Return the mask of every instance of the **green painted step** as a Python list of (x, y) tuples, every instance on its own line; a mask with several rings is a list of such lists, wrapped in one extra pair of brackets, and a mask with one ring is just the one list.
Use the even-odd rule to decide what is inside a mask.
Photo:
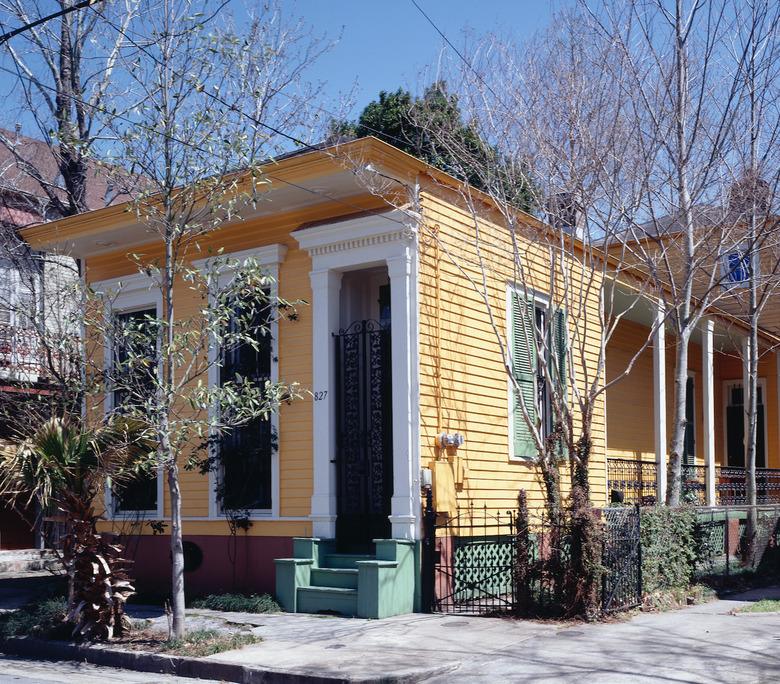
[(345, 615), (357, 615), (358, 597), (357, 589), (337, 587), (302, 586), (298, 588), (297, 601), (298, 607), (297, 612), (308, 613), (331, 613), (335, 612)]
[(322, 567), (333, 568), (343, 568), (345, 569), (357, 567), (356, 563), (359, 561), (370, 560), (374, 560), (376, 556), (356, 554), (345, 554), (331, 553), (325, 555), (325, 565)]
[(357, 568), (312, 568), (310, 582), (312, 586), (349, 588), (353, 589), (357, 589), (358, 585), (358, 572)]

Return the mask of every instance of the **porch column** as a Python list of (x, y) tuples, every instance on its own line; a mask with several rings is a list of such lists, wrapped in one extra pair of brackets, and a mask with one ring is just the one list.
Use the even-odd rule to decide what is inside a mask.
[(406, 250), (403, 255), (386, 260), (391, 289), (392, 391), (393, 463), (393, 490), (390, 519), (392, 530), (392, 538), (412, 540), (418, 538), (416, 532), (420, 508), (419, 463), (419, 453), (414, 440), (418, 430), (414, 424), (416, 414), (415, 407), (419, 394), (415, 381), (416, 345), (416, 290), (413, 286), (414, 259), (412, 250)]
[(337, 331), (339, 323), (339, 296), (342, 274), (335, 270), (325, 269), (310, 272), (312, 290), (313, 362), (313, 390), (315, 397), (313, 403), (313, 492), (311, 504), (312, 536), (328, 539), (335, 538), (337, 510), (337, 471), (334, 461), (336, 457), (336, 392), (335, 343), (332, 333)]
[(702, 418), (703, 436), (703, 453), (706, 469), (706, 504), (713, 507), (716, 501), (715, 488), (715, 420), (714, 397), (714, 358), (713, 335), (714, 325), (712, 321), (704, 319), (702, 326), (702, 371), (703, 393), (703, 414)]
[(658, 302), (655, 309), (655, 317), (656, 331), (653, 338), (654, 405), (655, 449), (657, 468), (657, 500), (662, 503), (665, 499), (667, 486), (667, 428), (666, 405), (665, 317), (662, 303)]

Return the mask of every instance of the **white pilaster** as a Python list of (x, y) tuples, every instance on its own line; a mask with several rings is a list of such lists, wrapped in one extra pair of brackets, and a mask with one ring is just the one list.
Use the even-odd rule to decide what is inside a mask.
[(334, 361), (335, 345), (332, 333), (337, 331), (339, 322), (339, 295), (342, 276), (341, 272), (326, 269), (310, 272), (312, 290), (313, 362), (313, 391), (315, 395), (313, 403), (313, 492), (311, 504), (312, 533), (314, 537), (334, 538), (337, 512), (337, 471), (335, 462), (336, 454), (336, 370)]
[(702, 327), (702, 373), (703, 395), (703, 414), (702, 418), (703, 438), (703, 453), (706, 470), (706, 504), (713, 507), (716, 501), (715, 490), (715, 420), (714, 397), (714, 355), (713, 336), (714, 326), (712, 320), (704, 320)]
[(416, 406), (419, 402), (419, 390), (416, 386), (416, 350), (417, 318), (414, 253), (407, 249), (402, 255), (386, 259), (391, 289), (392, 390), (393, 454), (393, 490), (390, 519), (393, 539), (415, 539), (420, 507), (419, 464), (419, 437), (415, 437), (419, 431), (418, 411)]
[(667, 428), (666, 405), (666, 379), (665, 318), (662, 305), (658, 304), (655, 309), (656, 329), (653, 339), (654, 406), (655, 430), (655, 451), (657, 467), (658, 502), (663, 502), (666, 496), (667, 480)]

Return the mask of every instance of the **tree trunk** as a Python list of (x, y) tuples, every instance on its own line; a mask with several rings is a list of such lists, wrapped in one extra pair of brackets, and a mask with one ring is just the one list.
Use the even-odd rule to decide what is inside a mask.
[(694, 225), (688, 175), (690, 163), (686, 119), (689, 107), (687, 37), (683, 20), (683, 10), (681, 0), (676, 1), (676, 69), (675, 73), (676, 101), (676, 157), (674, 161), (676, 169), (678, 206), (683, 226), (683, 280), (676, 305), (675, 316), (677, 331), (673, 417), (668, 470), (666, 505), (674, 507), (679, 506), (682, 480), (681, 475), (682, 457), (685, 433), (688, 360), (688, 345), (693, 326), (692, 312), (693, 265), (695, 260), (694, 247)]
[(178, 465), (174, 456), (170, 456), (166, 467), (170, 499), (171, 515), (171, 536), (170, 540), (172, 563), (172, 637), (181, 638), (185, 635), (185, 601), (184, 578), (184, 562), (181, 515), (181, 494), (178, 476)]

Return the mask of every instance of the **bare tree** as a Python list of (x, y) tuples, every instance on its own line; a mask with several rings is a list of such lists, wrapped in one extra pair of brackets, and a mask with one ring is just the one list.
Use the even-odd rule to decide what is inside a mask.
[(732, 174), (737, 151), (735, 133), (740, 113), (748, 102), (748, 90), (741, 65), (746, 62), (747, 44), (739, 51), (732, 50), (731, 37), (745, 28), (747, 34), (759, 25), (747, 28), (743, 17), (732, 12), (730, 3), (718, 2), (697, 3), (678, 0), (671, 6), (664, 2), (636, 0), (622, 3), (609, 3), (587, 10), (595, 28), (606, 36), (621, 54), (625, 66), (624, 97), (630, 107), (633, 125), (629, 132), (641, 150), (645, 165), (640, 174), (642, 187), (635, 213), (627, 219), (634, 259), (657, 284), (660, 298), (675, 335), (673, 423), (669, 449), (669, 474), (666, 503), (675, 507), (680, 501), (682, 466), (686, 429), (686, 393), (690, 337), (703, 318), (724, 300), (724, 282), (730, 274), (720, 266), (721, 245), (745, 238), (745, 213), (741, 217), (728, 209), (728, 189), (739, 176)]
[(738, 9), (731, 52), (735, 77), (744, 86), (743, 106), (735, 124), (734, 173), (735, 181), (730, 190), (729, 199), (730, 209), (742, 227), (740, 244), (735, 245), (738, 257), (730, 275), (737, 287), (731, 289), (728, 304), (749, 327), (748, 338), (742, 356), (747, 384), (743, 391), (746, 430), (745, 437), (746, 503), (750, 506), (745, 530), (743, 563), (751, 566), (755, 560), (757, 524), (757, 487), (756, 476), (758, 429), (759, 362), (761, 354), (759, 339), (763, 316), (769, 302), (776, 299), (780, 256), (776, 233), (775, 208), (777, 204), (778, 179), (777, 139), (780, 134), (780, 120), (775, 103), (780, 79), (777, 64), (780, 47), (775, 28), (780, 20), (780, 9), (775, 4), (761, 0), (751, 0)]
[[(173, 634), (181, 636), (184, 630), (184, 570), (179, 469), (192, 454), (190, 448), (196, 437), (272, 413), (282, 400), (295, 396), (294, 386), (269, 383), (262, 387), (245, 379), (212, 388), (197, 382), (220, 358), (209, 358), (206, 350), (244, 343), (256, 346), (283, 304), (267, 292), (273, 285), (253, 264), (233, 265), (238, 274), (224, 290), (216, 276), (224, 266), (217, 258), (203, 273), (187, 265), (207, 235), (227, 222), (239, 220), (243, 211), (258, 201), (266, 183), (259, 166), (288, 130), (299, 132), (310, 123), (311, 92), (301, 81), (301, 71), (331, 44), (312, 37), (302, 22), (285, 20), (278, 6), (262, 8), (244, 35), (214, 19), (205, 31), (199, 15), (212, 5), (184, 0), (164, 0), (156, 12), (145, 15), (146, 34), (139, 59), (126, 66), (138, 104), (130, 117), (115, 121), (119, 152), (112, 163), (142, 177), (143, 189), (131, 203), (138, 221), (161, 242), (162, 256), (132, 255), (139, 271), (148, 275), (161, 296), (162, 310), (118, 333), (121, 339), (137, 339), (152, 330), (160, 339), (155, 363), (138, 351), (130, 361), (139, 372), (120, 372), (118, 376), (139, 380), (126, 388), (126, 405), (151, 421), (158, 440), (157, 458), (166, 473), (170, 497), (173, 604)], [(207, 301), (199, 319), (181, 319), (173, 288), (185, 281)], [(129, 349), (145, 350), (154, 349), (154, 344), (129, 345)]]
[[(631, 113), (621, 91), (623, 72), (622, 56), (580, 14), (559, 15), (554, 27), (523, 45), (496, 36), (476, 45), (465, 63), (456, 63), (460, 77), (453, 79), (471, 124), (485, 140), (495, 141), (494, 163), (478, 165), (481, 181), (511, 240), (512, 249), (503, 265), (494, 252), (484, 197), (464, 185), (461, 200), (472, 216), (471, 240), (476, 249), (481, 278), (472, 280), (491, 313), (494, 331), (504, 354), (506, 371), (517, 393), (519, 415), (527, 426), (542, 475), (549, 501), (560, 507), (561, 454), (566, 454), (571, 483), (588, 493), (588, 468), (593, 446), (593, 423), (608, 387), (626, 375), (651, 339), (656, 327), (649, 328), (647, 338), (621, 371), (606, 376), (607, 346), (624, 319), (646, 294), (655, 294), (655, 283), (628, 275), (632, 262), (612, 247), (625, 226), (625, 217), (634, 215), (640, 192), (638, 166), (642, 166), (641, 152), (628, 134)], [(508, 340), (505, 323), (488, 291), (488, 282), (509, 267), (515, 290), (532, 308), (524, 314), (524, 354), (536, 368), (527, 388), (518, 367), (518, 343)], [(546, 226), (518, 209), (511, 192), (512, 186), (532, 188), (537, 209)], [(455, 158), (469, 154), (444, 129), (429, 131)], [(547, 320), (533, 312), (533, 302), (544, 302)], [(447, 244), (446, 253), (455, 261), (460, 250)]]
[[(0, 67), (5, 79), (14, 83), (18, 109), (17, 118), (46, 143), (48, 154), (42, 154), (39, 145), (25, 144), (7, 130), (0, 130), (0, 143), (14, 160), (14, 166), (23, 176), (32, 198), (45, 198), (46, 211), (39, 214), (44, 217), (73, 215), (101, 205), (107, 197), (90, 191), (90, 184), (98, 168), (91, 159), (111, 117), (121, 114), (121, 105), (114, 96), (122, 77), (118, 74), (120, 57), (128, 46), (127, 32), (138, 15), (140, 4), (137, 0), (108, 0), (97, 4), (73, 11), (29, 29), (8, 41), (3, 48), (5, 52)], [(4, 0), (0, 4), (0, 13), (4, 24), (26, 25), (51, 14), (51, 5), (38, 0)], [(60, 9), (67, 9), (76, 4), (73, 0), (57, 0)]]

